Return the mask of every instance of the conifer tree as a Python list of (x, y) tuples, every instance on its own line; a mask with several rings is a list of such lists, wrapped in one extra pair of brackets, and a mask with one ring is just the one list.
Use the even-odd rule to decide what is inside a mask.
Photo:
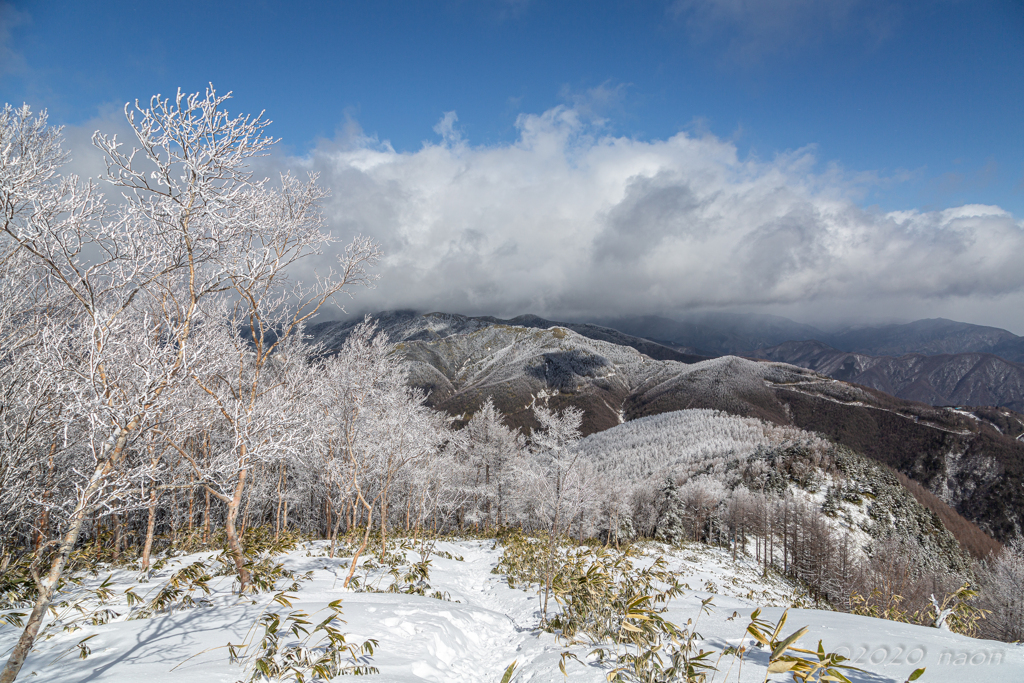
[(678, 487), (673, 477), (667, 477), (661, 491), (661, 510), (658, 520), (655, 535), (656, 539), (671, 544), (678, 543), (687, 537), (683, 505), (679, 497)]

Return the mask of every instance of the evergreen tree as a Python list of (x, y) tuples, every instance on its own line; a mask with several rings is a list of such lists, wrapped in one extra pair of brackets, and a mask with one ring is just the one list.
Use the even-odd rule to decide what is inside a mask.
[(661, 510), (656, 527), (655, 539), (675, 545), (686, 537), (686, 526), (682, 501), (680, 499), (677, 485), (672, 477), (667, 477), (661, 492), (662, 496)]

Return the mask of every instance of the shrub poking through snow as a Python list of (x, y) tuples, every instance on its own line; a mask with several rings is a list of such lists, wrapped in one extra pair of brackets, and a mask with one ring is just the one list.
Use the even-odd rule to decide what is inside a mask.
[[(751, 621), (747, 628), (747, 632), (760, 646), (768, 648), (770, 653), (767, 673), (791, 673), (794, 681), (839, 681), (850, 683), (848, 678), (839, 670), (854, 671), (862, 670), (844, 663), (848, 658), (834, 653), (826, 653), (820, 640), (816, 651), (795, 647), (795, 642), (808, 632), (808, 627), (803, 627), (784, 638), (780, 638), (788, 615), (788, 609), (775, 624), (760, 618), (760, 610), (755, 610), (751, 615)], [(924, 669), (920, 669), (911, 674), (913, 680), (922, 674)], [(814, 660), (802, 655), (813, 655)]]
[[(742, 661), (746, 648), (742, 645), (719, 652), (701, 647), (703, 638), (696, 628), (701, 615), (711, 613), (712, 596), (702, 600), (697, 617), (680, 626), (665, 618), (668, 602), (683, 595), (683, 587), (661, 555), (651, 562), (632, 546), (620, 551), (609, 548), (571, 545), (563, 542), (555, 543), (558, 569), (551, 582), (551, 591), (559, 609), (541, 626), (568, 644), (585, 644), (595, 646), (590, 654), (610, 668), (606, 676), (609, 682), (632, 683), (706, 682), (719, 672), (722, 658), (729, 655)], [(825, 651), (820, 641), (815, 651), (796, 647), (796, 641), (807, 633), (807, 627), (781, 638), (786, 619), (785, 613), (776, 625), (760, 618), (760, 610), (754, 610), (746, 633), (754, 638), (753, 644), (770, 649), (768, 673), (791, 673), (795, 682), (820, 681), (848, 681), (841, 670), (855, 670), (842, 655)], [(505, 549), (493, 573), (504, 574), (510, 587), (535, 588), (542, 594), (550, 541), (512, 533), (500, 541)], [(566, 661), (579, 658), (574, 652), (563, 651), (559, 667), (566, 674)], [(912, 674), (911, 681), (920, 675), (920, 670)], [(730, 678), (731, 666), (723, 679)]]
[[(368, 662), (378, 644), (375, 639), (369, 639), (360, 644), (349, 643), (340, 629), (342, 608), (340, 599), (328, 604), (328, 616), (314, 626), (310, 615), (300, 610), (293, 610), (286, 613), (266, 611), (247, 634), (245, 641), (239, 645), (228, 644), (231, 660), (241, 664), (245, 673), (241, 683), (255, 683), (261, 681), (293, 680), (297, 683), (308, 681), (325, 681), (344, 674), (362, 675), (380, 673)], [(273, 602), (289, 609), (294, 597), (283, 591), (274, 595)]]
[(931, 626), (973, 637), (980, 637), (982, 629), (982, 622), (991, 612), (974, 604), (979, 593), (966, 583), (956, 590), (946, 595), (940, 603), (934, 595), (930, 595), (930, 605), (924, 610), (912, 610), (903, 607), (904, 597), (897, 593), (886, 594), (880, 589), (873, 590), (867, 597), (854, 592), (850, 597), (851, 613), (906, 623)]
[[(543, 539), (533, 539), (517, 533), (503, 539), (504, 553), (494, 572), (505, 574), (510, 587), (538, 586), (538, 593), (543, 595), (551, 549), (555, 548), (557, 570), (550, 579), (550, 593), (560, 609), (541, 626), (570, 644), (585, 643), (597, 646), (591, 653), (612, 667), (608, 675), (609, 681), (645, 681), (678, 680), (685, 671), (686, 680), (702, 680), (703, 672), (714, 669), (710, 651), (697, 650), (698, 635), (692, 622), (681, 628), (663, 617), (668, 601), (682, 594), (683, 588), (660, 556), (651, 563), (637, 563), (638, 553), (629, 547), (621, 551), (601, 547), (575, 546)], [(566, 659), (576, 658), (572, 653), (564, 653), (560, 665), (564, 674)]]

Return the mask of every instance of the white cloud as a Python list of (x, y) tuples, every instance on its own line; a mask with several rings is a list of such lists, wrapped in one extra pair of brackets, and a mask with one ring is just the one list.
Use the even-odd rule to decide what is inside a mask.
[(909, 313), (923, 305), (933, 314), (939, 302), (989, 301), (1024, 292), (1024, 273), (1017, 256), (1024, 252), (1024, 223), (997, 207), (970, 205), (942, 211), (875, 212), (856, 204), (865, 176), (848, 176), (832, 166), (819, 173), (812, 147), (767, 160), (740, 159), (733, 143), (712, 136), (680, 134), (663, 141), (604, 136), (572, 107), (559, 107), (538, 115), (520, 116), (518, 138), (513, 144), (475, 147), (458, 134), (454, 113), (446, 114), (436, 128), (443, 139), (410, 153), (395, 152), (388, 144), (358, 136), (321, 145), (305, 158), (271, 161), (294, 170), (316, 170), (333, 195), (324, 208), (336, 235), (371, 234), (386, 250), (378, 289), (358, 294), (357, 309), (400, 308), (505, 315), (529, 312), (557, 317), (667, 312), (692, 307), (762, 306), (827, 310), (831, 301), (862, 308), (876, 300)]

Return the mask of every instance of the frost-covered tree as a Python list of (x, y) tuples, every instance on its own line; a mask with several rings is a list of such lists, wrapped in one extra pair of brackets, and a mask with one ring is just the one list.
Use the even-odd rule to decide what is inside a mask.
[[(32, 358), (19, 359), (17, 374), (44, 367), (31, 381), (61, 397), (61, 439), (54, 450), (67, 460), (59, 469), (69, 480), (31, 496), (48, 514), (49, 571), (40, 579), (37, 601), (0, 679), (6, 683), (15, 679), (35, 638), (50, 600), (88, 515), (125, 507), (138, 497), (137, 475), (149, 462), (137, 456), (144, 435), (160, 424), (176, 424), (195, 411), (182, 397), (185, 386), (208, 374), (217, 344), (211, 333), (227, 310), (236, 330), (249, 323), (248, 351), (264, 364), (273, 351), (261, 355), (258, 347), (269, 331), (278, 339), (290, 332), (265, 312), (289, 308), (296, 324), (345, 287), (369, 281), (364, 268), (378, 253), (370, 241), (357, 239), (344, 254), (340, 269), (300, 288), (287, 280), (286, 269), (331, 242), (315, 205), (323, 195), (314, 183), (282, 178), (279, 188), (254, 179), (246, 164), (274, 142), (263, 133), (267, 123), (259, 117), (229, 116), (222, 107), (228, 96), (218, 96), (211, 87), (206, 93), (154, 99), (146, 106), (126, 107), (125, 113), (138, 145), (130, 150), (115, 138), (96, 133), (93, 142), (107, 157), (107, 179), (123, 197), (115, 207), (108, 206), (94, 185), (58, 175), (64, 161), (59, 132), (47, 128), (45, 117), (6, 108), (0, 120), (0, 223), (7, 251), (25, 259), (49, 294), (44, 321), (32, 345)], [(246, 470), (243, 440), (235, 440), (239, 473)], [(34, 313), (30, 305), (14, 318), (29, 321)]]
[(543, 406), (535, 406), (534, 414), (541, 427), (531, 432), (530, 457), (526, 467), (522, 496), (549, 535), (549, 548), (543, 609), (545, 620), (554, 571), (555, 551), (558, 541), (587, 503), (589, 492), (584, 469), (581, 464), (581, 451), (576, 447), (581, 435), (579, 429), (582, 423), (583, 411), (572, 406), (557, 414)]
[(210, 344), (215, 360), (202, 372), (194, 372), (192, 379), (200, 391), (196, 392), (200, 420), (208, 421), (207, 428), (213, 435), (204, 460), (193, 457), (184, 444), (168, 438), (175, 448), (192, 466), (198, 480), (206, 490), (226, 506), (225, 529), (228, 548), (236, 567), (241, 591), (248, 590), (250, 580), (237, 524), (250, 476), (254, 469), (284, 473), (288, 461), (298, 458), (311, 439), (306, 430), (309, 419), (309, 404), (306, 397), (309, 378), (306, 347), (298, 339), (278, 338), (273, 345), (274, 355), (262, 352), (259, 343), (251, 346), (231, 323), (228, 317), (208, 325), (204, 332), (212, 337)]
[(689, 479), (678, 491), (678, 497), (681, 502), (688, 522), (690, 540), (697, 541), (705, 539), (713, 518), (716, 514), (720, 504), (726, 496), (726, 490), (722, 482), (711, 476), (705, 475)]
[(621, 541), (630, 541), (635, 538), (636, 532), (633, 517), (634, 509), (631, 498), (632, 487), (629, 482), (613, 479), (600, 475), (595, 475), (595, 489), (600, 492), (598, 531), (604, 538), (606, 544), (614, 544), (618, 549)]
[(673, 477), (667, 477), (661, 489), (661, 512), (658, 518), (655, 536), (658, 540), (671, 544), (677, 543), (688, 537), (684, 515), (683, 503), (679, 496), (678, 487)]
[(1024, 640), (1024, 541), (1019, 537), (1008, 543), (997, 558), (989, 558), (983, 565), (979, 575), (984, 605), (991, 613), (983, 626), (987, 635), (1006, 642), (1019, 642)]
[(468, 465), (472, 473), (474, 493), (477, 497), (477, 510), (491, 523), (500, 526), (506, 522), (508, 501), (514, 491), (526, 440), (517, 430), (510, 429), (504, 424), (502, 412), (494, 406), (493, 399), (489, 397), (473, 416), (464, 429), (467, 440)]
[(753, 494), (745, 486), (741, 485), (734, 489), (728, 499), (726, 507), (726, 518), (732, 540), (732, 547), (733, 559), (735, 559), (740, 548), (746, 551), (747, 541), (747, 534), (752, 528), (756, 506)]
[(352, 563), (346, 584), (351, 580), (359, 556), (365, 548), (376, 515), (383, 535), (387, 532), (390, 491), (412, 467), (437, 457), (446, 441), (450, 440), (449, 418), (425, 406), (425, 394), (407, 385), (408, 368), (384, 334), (378, 332), (375, 325), (366, 320), (353, 330), (338, 353), (317, 366), (316, 393), (312, 422), (306, 427), (322, 441), (318, 451), (331, 463), (326, 471), (330, 484), (350, 493), (365, 516), (366, 525), (362, 542)]
[[(466, 447), (465, 433), (451, 432), (443, 448), (429, 457), (415, 461), (408, 474), (407, 505), (409, 525), (415, 539), (429, 527), (435, 532), (439, 529), (450, 528), (459, 513), (473, 496), (474, 487), (467, 485), (474, 474), (462, 454)], [(424, 558), (429, 553), (430, 545), (423, 548)]]

